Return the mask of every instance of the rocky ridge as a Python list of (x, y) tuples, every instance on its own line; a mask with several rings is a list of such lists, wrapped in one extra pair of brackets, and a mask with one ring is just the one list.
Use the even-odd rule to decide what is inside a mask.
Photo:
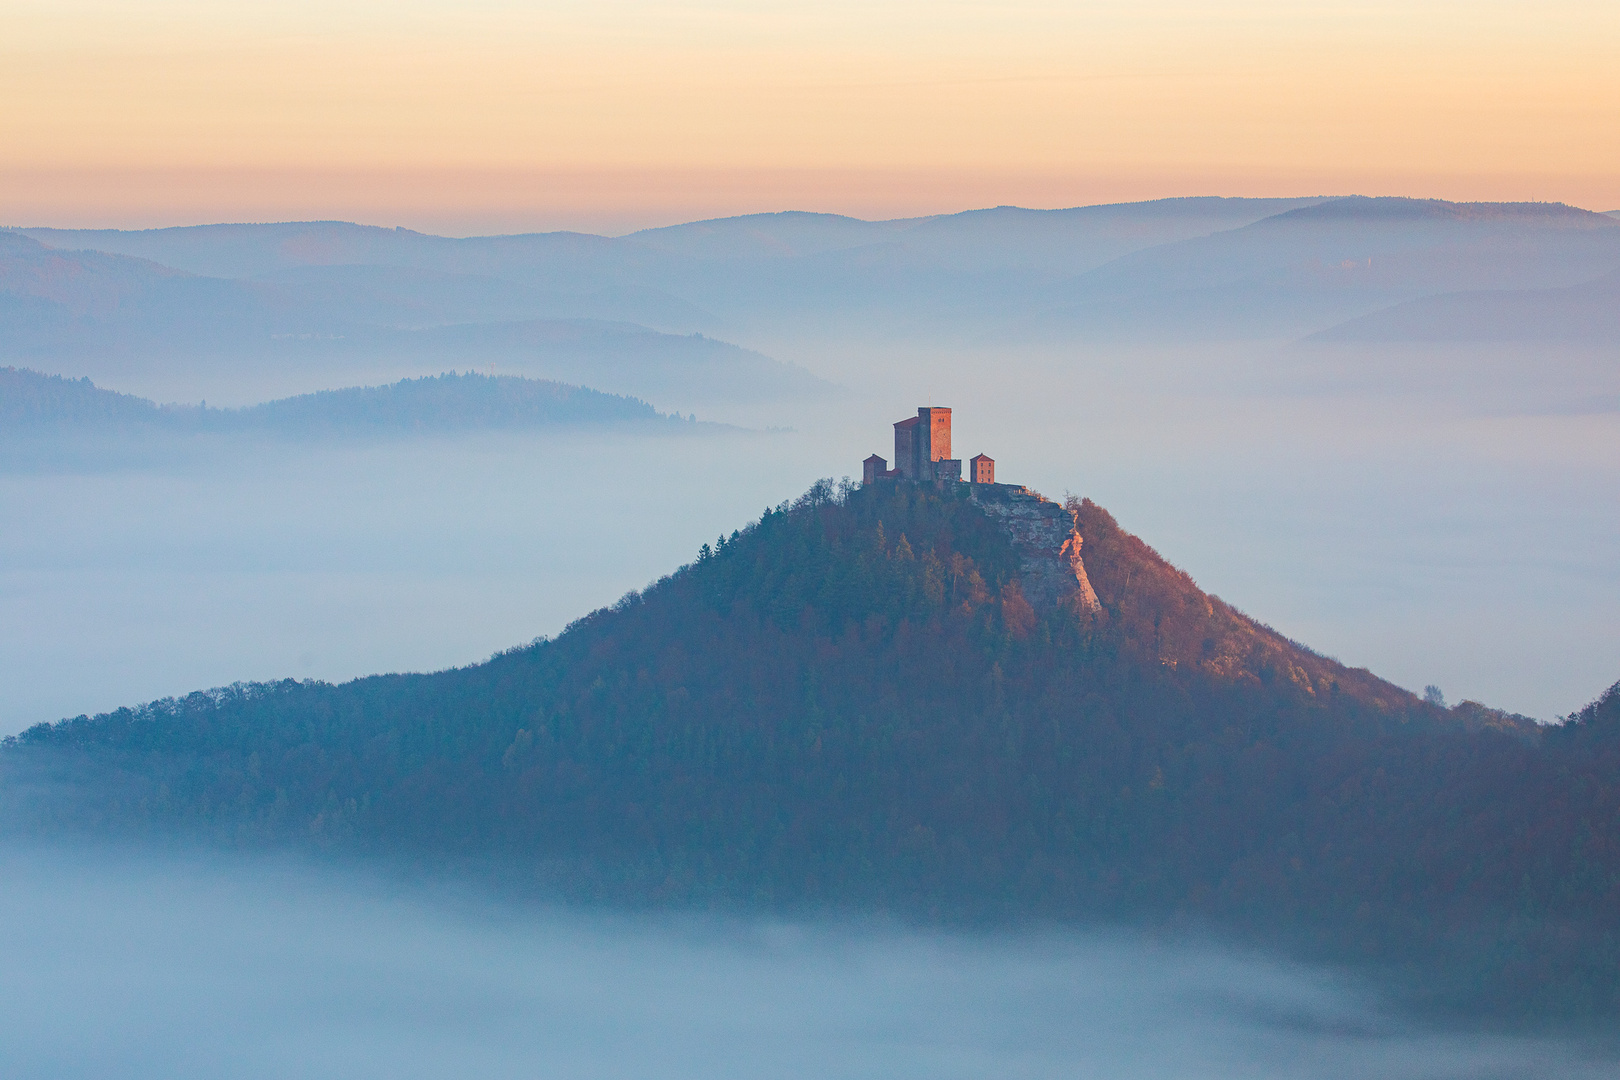
[(1026, 598), (1039, 610), (1071, 605), (1084, 612), (1100, 612), (1100, 603), (1088, 577), (1082, 555), (1082, 540), (1073, 511), (1025, 487), (1001, 484), (973, 484), (970, 493), (974, 501), (1007, 532), (1020, 559), (1020, 583)]

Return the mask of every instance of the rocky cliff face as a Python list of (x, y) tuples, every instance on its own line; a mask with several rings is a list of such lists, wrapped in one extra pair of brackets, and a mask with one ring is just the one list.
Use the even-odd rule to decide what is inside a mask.
[(1082, 540), (1073, 515), (1067, 508), (1021, 486), (993, 484), (971, 486), (972, 499), (1006, 530), (1020, 558), (1020, 579), (1025, 596), (1036, 608), (1046, 609), (1070, 604), (1083, 611), (1096, 612), (1101, 606), (1087, 575), (1081, 552)]

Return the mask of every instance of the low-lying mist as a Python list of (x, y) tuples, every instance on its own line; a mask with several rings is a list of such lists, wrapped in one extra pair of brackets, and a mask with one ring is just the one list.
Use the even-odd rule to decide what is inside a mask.
[(64, 468), (0, 458), (0, 599), (0, 736), (40, 721), (230, 682), (284, 677), (342, 679), (375, 672), (436, 669), (475, 661), (563, 626), (695, 557), (699, 546), (809, 485), (819, 474), (792, 437), (699, 428), (674, 434), (610, 428), (307, 445), (242, 437), (109, 442)]
[(1611, 1076), (1617, 1059), (1573, 1042), (1437, 1031), (1403, 1019), (1345, 978), (1195, 943), (1167, 944), (1119, 933), (1048, 931), (1016, 936), (917, 930), (882, 924), (613, 913), (508, 902), (472, 892), (272, 859), (10, 847), (0, 853), (0, 1070), (9, 1078), (182, 1078), (531, 1076), (703, 1078), (984, 1077), (1218, 1078)]

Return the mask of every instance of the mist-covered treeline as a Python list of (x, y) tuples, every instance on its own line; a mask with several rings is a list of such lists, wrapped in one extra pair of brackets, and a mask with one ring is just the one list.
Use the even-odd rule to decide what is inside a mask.
[(242, 408), (166, 405), (97, 387), (87, 378), (71, 379), (10, 367), (0, 369), (0, 422), (6, 432), (136, 433), (154, 430), (177, 432), (248, 432), (298, 435), (523, 428), (558, 424), (669, 420), (644, 401), (552, 381), (456, 372), (375, 386), (326, 390)]
[(29, 729), (3, 755), (12, 822), (106, 834), (189, 831), (233, 845), (290, 843), (500, 869), (509, 885), (660, 902), (874, 907), (945, 920), (1110, 917), (1215, 924), (1305, 953), (1393, 968), (1425, 994), (1473, 1007), (1605, 1017), (1617, 1007), (1615, 899), (1620, 888), (1618, 692), (1551, 732), (1473, 704), (1448, 711), (1294, 644), (1203, 593), (1094, 504), (1074, 503), (1103, 615), (1035, 611), (1022, 596), (1009, 543), (968, 499), (903, 485), (840, 491), (825, 484), (705, 550), (696, 563), (545, 640), (461, 670), (332, 684), (288, 682), (239, 686)]

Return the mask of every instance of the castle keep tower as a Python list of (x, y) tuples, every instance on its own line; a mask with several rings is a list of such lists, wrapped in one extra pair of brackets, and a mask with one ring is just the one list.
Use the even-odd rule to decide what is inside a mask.
[[(888, 469), (886, 460), (874, 454), (863, 462), (863, 482), (871, 483), (880, 478), (894, 478), (915, 481), (961, 481), (963, 477), (962, 461), (952, 457), (952, 410), (947, 407), (919, 407), (916, 416), (894, 423), (894, 469)], [(994, 462), (982, 453), (977, 459), (966, 480), (977, 483), (994, 483)]]
[(951, 409), (943, 407), (919, 407), (917, 416), (895, 423), (895, 470), (901, 477), (912, 480), (961, 479), (961, 462), (951, 458)]
[[(929, 474), (928, 465), (951, 461), (951, 428), (952, 422), (951, 409), (942, 407), (923, 407), (918, 409), (917, 425), (918, 439), (917, 450), (918, 474), (925, 477)], [(957, 478), (961, 477), (959, 462), (956, 471)]]

